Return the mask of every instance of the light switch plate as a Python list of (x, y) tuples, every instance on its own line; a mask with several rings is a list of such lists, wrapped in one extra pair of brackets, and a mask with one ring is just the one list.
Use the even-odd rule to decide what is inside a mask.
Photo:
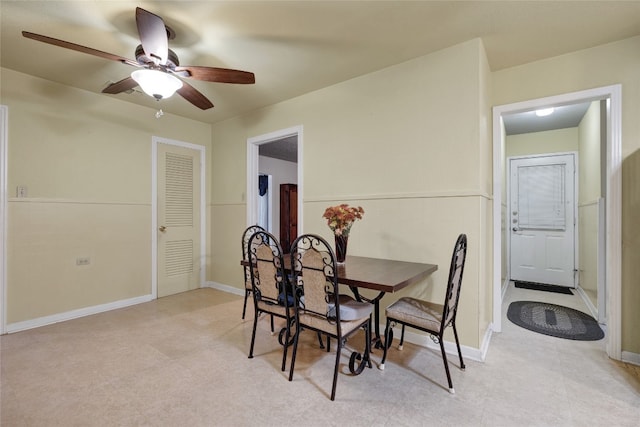
[(27, 187), (25, 186), (17, 186), (16, 191), (16, 197), (21, 198), (26, 198), (27, 196)]

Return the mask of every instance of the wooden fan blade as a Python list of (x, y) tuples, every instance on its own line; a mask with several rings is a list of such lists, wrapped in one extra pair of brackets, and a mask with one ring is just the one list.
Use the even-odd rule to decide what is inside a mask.
[(27, 38), (57, 46), (93, 55), (106, 59), (120, 62), (134, 66), (140, 66), (137, 62), (120, 56), (98, 50), (66, 41), (25, 31), (22, 31), (22, 35)]
[(168, 40), (166, 27), (162, 18), (137, 6), (136, 11), (136, 22), (140, 39), (146, 56), (149, 58), (154, 58), (158, 60), (160, 64), (165, 65), (167, 61), (168, 53)]
[(199, 66), (180, 66), (175, 68), (175, 72), (180, 72), (185, 71), (189, 73), (189, 77), (198, 80), (212, 82), (246, 84), (255, 84), (255, 76), (253, 73), (245, 71), (222, 68)]
[(113, 94), (117, 94), (135, 88), (138, 84), (133, 78), (128, 77), (119, 81), (111, 84), (101, 91), (102, 93)]
[(213, 107), (213, 104), (201, 93), (188, 83), (183, 81), (183, 86), (176, 92), (188, 101), (200, 109), (205, 110)]

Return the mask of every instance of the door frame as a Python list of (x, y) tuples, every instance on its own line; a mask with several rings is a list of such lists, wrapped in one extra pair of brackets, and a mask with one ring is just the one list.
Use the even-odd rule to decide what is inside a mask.
[(158, 154), (158, 144), (164, 144), (191, 149), (198, 151), (200, 155), (200, 226), (200, 257), (199, 286), (201, 287), (205, 284), (206, 258), (206, 194), (205, 185), (206, 181), (205, 158), (205, 146), (154, 136), (152, 138), (151, 157), (151, 180), (152, 184), (151, 193), (151, 239), (152, 237), (151, 254), (152, 267), (151, 277), (152, 281), (151, 286), (151, 293), (152, 299), (157, 299), (158, 271), (158, 259), (157, 255), (158, 245), (158, 204), (157, 200), (158, 194), (157, 182), (158, 164), (157, 158)]
[(621, 360), (621, 258), (622, 254), (621, 237), (621, 178), (622, 156), (622, 119), (621, 84), (608, 86), (497, 106), (493, 107), (493, 258), (493, 314), (492, 331), (501, 332), (502, 294), (508, 282), (502, 283), (502, 250), (503, 220), (502, 185), (504, 173), (503, 161), (505, 136), (504, 130), (503, 115), (532, 110), (549, 106), (608, 99), (609, 113), (606, 147), (606, 244), (607, 322), (606, 349), (608, 356), (616, 360)]
[(246, 197), (247, 213), (246, 226), (257, 224), (258, 212), (257, 200), (258, 190), (258, 186), (257, 179), (253, 178), (259, 175), (259, 146), (271, 142), (293, 136), (297, 136), (297, 172), (298, 200), (297, 204), (298, 210), (298, 234), (302, 234), (303, 226), (303, 166), (302, 162), (303, 156), (303, 126), (301, 125), (247, 138), (247, 183)]
[[(506, 192), (506, 200), (507, 211), (509, 211), (512, 203), (511, 189), (512, 181), (510, 173), (511, 169), (511, 161), (515, 160), (535, 158), (547, 158), (561, 156), (572, 156), (574, 167), (573, 193), (574, 193), (572, 209), (574, 222), (573, 241), (573, 267), (574, 271), (573, 282), (573, 288), (577, 287), (578, 283), (576, 279), (575, 269), (579, 264), (579, 253), (578, 249), (579, 245), (578, 218), (578, 196), (579, 192), (578, 181), (576, 177), (578, 169), (578, 152), (563, 152), (514, 156), (505, 158)], [(510, 225), (508, 225), (507, 234), (510, 237), (505, 239), (508, 279), (511, 280), (511, 271), (510, 271), (512, 251)]]

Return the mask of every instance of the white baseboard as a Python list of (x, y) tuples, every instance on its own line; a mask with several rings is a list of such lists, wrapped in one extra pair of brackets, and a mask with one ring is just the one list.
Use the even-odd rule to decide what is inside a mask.
[(486, 330), (479, 351), (480, 351), (481, 359), (479, 359), (483, 362), (485, 361), (489, 346), (493, 333), (493, 326), (491, 323)]
[(577, 285), (575, 289), (579, 296), (580, 296), (590, 312), (590, 313), (594, 319), (599, 319), (597, 309), (593, 304), (588, 296), (581, 286)]
[(7, 325), (7, 333), (11, 333), (39, 327), (87, 316), (142, 303), (151, 301), (153, 298), (151, 294), (129, 299), (88, 307), (29, 320), (25, 321), (12, 323)]
[(245, 295), (245, 291), (244, 289), (240, 289), (235, 287), (211, 281), (206, 281), (202, 287), (207, 287), (234, 294), (236, 295), (243, 296)]
[(504, 300), (510, 281), (509, 279), (505, 279), (503, 282), (501, 290), (501, 301)]
[[(70, 311), (42, 317), (25, 321), (7, 324), (6, 333), (12, 333), (44, 326), (60, 322), (122, 308), (151, 301), (155, 298), (150, 294), (133, 298)], [(244, 296), (244, 290), (214, 282), (207, 282), (201, 287), (209, 287), (234, 294)]]
[(640, 354), (624, 351), (622, 351), (621, 358), (622, 361), (625, 362), (640, 366)]

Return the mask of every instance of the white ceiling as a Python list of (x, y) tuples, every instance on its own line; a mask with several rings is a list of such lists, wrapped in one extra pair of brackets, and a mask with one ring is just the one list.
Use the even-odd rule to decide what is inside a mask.
[(264, 144), (259, 145), (259, 155), (274, 158), (281, 160), (297, 163), (298, 157), (298, 151), (297, 136), (292, 136)]
[[(196, 81), (192, 84), (214, 103), (214, 109), (202, 111), (177, 96), (161, 101), (160, 107), (165, 111), (204, 122), (213, 123), (288, 99), (477, 37), (482, 38), (493, 71), (633, 36), (640, 35), (640, 1), (274, 1), (2, 1), (0, 5), (0, 66), (97, 93), (109, 83), (125, 78), (134, 69), (119, 63), (23, 38), (20, 31), (30, 31), (133, 59), (138, 40), (134, 12), (136, 5), (159, 15), (178, 35), (169, 45), (179, 56), (181, 64), (232, 68), (255, 72), (256, 85), (217, 84)], [(159, 107), (155, 100), (137, 91), (131, 94), (103, 95), (151, 107)]]
[(583, 118), (591, 103), (586, 102), (577, 104), (558, 106), (553, 106), (554, 110), (551, 115), (541, 117), (537, 116), (535, 110), (507, 115), (503, 115), (503, 119), (506, 135), (512, 135), (545, 131), (577, 127)]

